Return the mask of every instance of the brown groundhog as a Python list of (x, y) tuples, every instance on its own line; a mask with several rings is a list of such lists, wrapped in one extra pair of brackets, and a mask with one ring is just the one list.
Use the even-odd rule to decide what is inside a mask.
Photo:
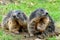
[(37, 36), (41, 38), (40, 36), (42, 35), (42, 39), (43, 38), (47, 36), (49, 36), (49, 34), (55, 33), (55, 27), (54, 22), (51, 17), (46, 10), (40, 8), (38, 9), (31, 13), (31, 14), (28, 21), (28, 27), (27, 25), (28, 29), (28, 32), (31, 38), (31, 36), (39, 35)]
[(7, 29), (12, 32), (15, 33), (20, 33), (20, 31), (27, 31), (27, 18), (25, 14), (23, 12), (19, 10), (12, 10), (12, 12), (11, 10), (3, 20), (2, 24), (2, 28), (6, 29), (7, 31)]

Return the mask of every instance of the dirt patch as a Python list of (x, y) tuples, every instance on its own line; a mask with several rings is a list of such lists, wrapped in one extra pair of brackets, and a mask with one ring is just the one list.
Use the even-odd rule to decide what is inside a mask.
[(55, 25), (55, 30), (60, 33), (60, 22), (56, 22)]

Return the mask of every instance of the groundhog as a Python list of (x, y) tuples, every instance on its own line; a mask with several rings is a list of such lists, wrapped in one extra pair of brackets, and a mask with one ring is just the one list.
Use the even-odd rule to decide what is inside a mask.
[(28, 27), (27, 25), (28, 29), (28, 32), (31, 38), (31, 36), (34, 36), (39, 33), (41, 35), (43, 35), (43, 37), (46, 36), (48, 36), (50, 32), (52, 34), (54, 31), (55, 33), (55, 27), (53, 19), (51, 17), (45, 9), (38, 8), (38, 9), (31, 13), (31, 14), (28, 21)]
[(20, 33), (20, 31), (27, 31), (27, 16), (24, 14), (25, 13), (20, 10), (13, 10), (9, 12), (3, 20), (2, 24), (2, 28), (6, 30), (10, 30), (8, 31), (15, 33)]

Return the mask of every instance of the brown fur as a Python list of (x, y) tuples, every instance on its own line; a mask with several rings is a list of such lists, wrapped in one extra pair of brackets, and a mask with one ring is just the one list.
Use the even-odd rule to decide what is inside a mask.
[[(36, 28), (39, 30), (41, 31), (40, 32), (46, 31), (45, 30), (48, 26), (50, 21), (48, 17), (42, 17), (37, 24)], [(41, 29), (39, 29), (39, 28), (40, 28)]]
[(8, 23), (9, 31), (13, 32), (14, 33), (19, 33), (20, 30), (24, 31), (27, 30), (27, 23), (19, 20), (20, 21), (9, 18)]
[(9, 29), (9, 31), (16, 33), (20, 33), (18, 31), (20, 27), (20, 26), (16, 21), (16, 20), (9, 18), (8, 20), (8, 24), (7, 22)]
[(18, 25), (21, 25), (23, 29), (27, 29), (27, 21), (18, 20), (16, 21), (20, 24)]
[[(39, 18), (41, 17), (37, 17), (33, 19), (32, 20), (30, 23), (30, 24), (34, 22), (35, 24), (33, 25), (35, 25), (34, 29), (35, 27), (35, 30), (39, 30), (41, 32), (45, 31), (45, 30), (49, 24), (50, 21), (49, 18), (44, 16), (44, 17)], [(41, 29), (38, 29), (39, 28)]]

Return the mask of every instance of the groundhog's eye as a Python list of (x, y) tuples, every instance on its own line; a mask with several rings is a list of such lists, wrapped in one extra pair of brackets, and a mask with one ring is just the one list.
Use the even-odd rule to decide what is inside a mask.
[(42, 8), (41, 11), (43, 11)]
[(18, 14), (20, 14), (19, 12)]

